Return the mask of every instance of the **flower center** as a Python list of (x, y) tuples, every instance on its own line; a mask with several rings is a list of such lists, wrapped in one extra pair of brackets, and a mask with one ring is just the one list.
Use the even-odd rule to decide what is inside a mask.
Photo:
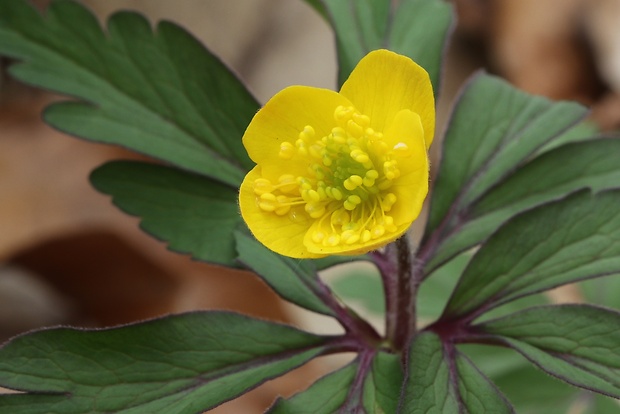
[(389, 190), (400, 175), (398, 160), (409, 157), (412, 153), (406, 143), (400, 142), (391, 148), (387, 145), (382, 134), (369, 127), (370, 119), (353, 108), (340, 106), (334, 110), (335, 126), (327, 136), (317, 137), (312, 126), (306, 125), (295, 142), (283, 142), (280, 147), (279, 157), (284, 161), (308, 165), (307, 175), (294, 176), (290, 174), (281, 175), (276, 183), (264, 178), (254, 180), (253, 186), (259, 208), (264, 211), (282, 216), (287, 215), (294, 221), (304, 214), (318, 221), (318, 225), (313, 227), (311, 238), (314, 243), (333, 247), (343, 244), (365, 243), (397, 230), (393, 217), (388, 214), (397, 201), (397, 196)]

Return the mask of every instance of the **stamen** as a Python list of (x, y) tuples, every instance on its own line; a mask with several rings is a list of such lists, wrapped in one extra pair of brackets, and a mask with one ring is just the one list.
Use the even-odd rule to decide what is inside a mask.
[(309, 220), (315, 220), (310, 240), (314, 243), (333, 248), (341, 244), (352, 245), (369, 242), (397, 230), (393, 217), (387, 214), (399, 200), (393, 192), (386, 192), (400, 175), (398, 160), (411, 156), (411, 150), (405, 142), (399, 142), (390, 149), (383, 139), (383, 134), (370, 127), (371, 121), (369, 117), (356, 111), (353, 107), (338, 106), (334, 111), (335, 125), (327, 136), (316, 137), (315, 129), (308, 124), (298, 133), (298, 138), (280, 143), (279, 158), (308, 166), (306, 175), (281, 174), (276, 184), (263, 177), (254, 180), (253, 187), (259, 208), (267, 214), (275, 214), (299, 223)]
[(289, 142), (283, 142), (282, 144), (281, 142), (279, 156), (284, 159), (290, 159), (294, 156), (295, 152), (295, 147)]

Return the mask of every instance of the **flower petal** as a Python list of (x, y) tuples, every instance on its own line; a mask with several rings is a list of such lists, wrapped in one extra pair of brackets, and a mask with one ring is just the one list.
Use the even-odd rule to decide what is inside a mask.
[(396, 196), (398, 201), (393, 207), (390, 214), (394, 217), (394, 221), (400, 231), (401, 227), (408, 228), (419, 215), (428, 192), (429, 186), (429, 161), (424, 139), (424, 132), (419, 115), (409, 110), (401, 110), (386, 131), (385, 136), (386, 142), (404, 142), (409, 148), (409, 153), (406, 158), (401, 160), (398, 164), (401, 175), (390, 189)]
[(308, 252), (303, 242), (306, 233), (312, 223), (312, 221), (303, 210), (292, 210), (288, 214), (281, 216), (271, 212), (266, 212), (259, 208), (253, 188), (254, 181), (263, 176), (260, 166), (256, 166), (246, 176), (240, 187), (239, 203), (242, 216), (247, 225), (258, 241), (275, 252), (289, 257), (300, 258), (316, 258), (325, 256)]
[[(302, 86), (290, 86), (274, 95), (254, 117), (243, 136), (243, 143), (251, 159), (263, 167), (264, 177), (273, 180), (284, 173), (296, 176), (307, 174), (307, 158), (300, 160), (295, 156), (285, 162), (279, 155), (281, 144), (285, 142), (295, 143), (305, 126), (310, 125), (315, 131), (315, 135), (320, 138), (330, 133), (335, 124), (334, 117), (334, 111), (339, 105), (350, 106), (351, 102), (336, 92), (326, 89)], [(286, 171), (281, 170), (286, 167)]]
[(387, 50), (376, 50), (366, 55), (358, 64), (342, 87), (340, 93), (350, 100), (360, 112), (370, 117), (371, 127), (378, 131), (384, 131), (392, 122), (397, 113), (403, 109), (408, 109), (420, 115), (427, 149), (433, 141), (435, 122), (435, 107), (432, 87), (428, 73), (409, 58)]

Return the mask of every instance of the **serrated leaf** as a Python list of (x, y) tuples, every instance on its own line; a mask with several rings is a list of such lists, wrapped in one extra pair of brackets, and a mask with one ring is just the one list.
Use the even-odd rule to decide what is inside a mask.
[[(390, 1), (360, 0), (321, 0), (336, 35), (339, 65), (339, 84), (343, 84), (355, 66), (364, 55), (375, 49), (386, 48), (410, 57), (428, 71), (436, 95), (439, 90), (440, 71), (444, 48), (452, 22), (452, 10), (449, 3), (439, 0), (403, 0), (392, 7)], [(312, 0), (305, 0), (313, 6), (316, 2)]]
[(456, 359), (456, 369), (458, 373), (458, 389), (462, 403), (465, 408), (465, 412), (472, 413), (515, 413), (514, 409), (508, 401), (492, 382), (467, 358), (457, 352)]
[(461, 213), (462, 225), (443, 242), (433, 262), (440, 262), (480, 243), (490, 236), (500, 225), (518, 213), (564, 196), (579, 189), (589, 188), (596, 192), (605, 189), (618, 187), (620, 183), (620, 169), (617, 164), (620, 157), (620, 140), (608, 139), (595, 139), (585, 142), (571, 143), (546, 153), (525, 164), (509, 177), (491, 190), (478, 201), (469, 207), (467, 212)]
[(14, 339), (0, 349), (0, 386), (28, 392), (0, 396), (0, 411), (15, 414), (31, 414), (55, 412), (72, 413), (173, 413), (185, 414), (202, 412), (235, 397), (269, 379), (280, 375), (297, 367), (326, 350), (325, 339), (287, 326), (252, 319), (244, 316), (222, 312), (197, 312), (154, 320), (143, 323), (111, 329), (90, 331), (62, 328), (34, 332)]
[(334, 312), (320, 299), (322, 290), (318, 277), (317, 270), (312, 261), (302, 261), (278, 255), (270, 251), (250, 235), (240, 231), (235, 231), (234, 235), (239, 261), (259, 275), (263, 280), (283, 298), (312, 311), (327, 315), (334, 316)]
[(576, 103), (564, 102), (552, 102), (545, 98), (530, 95), (516, 89), (501, 79), (480, 73), (466, 86), (454, 110), (444, 141), (442, 160), (432, 195), (430, 214), (423, 243), (432, 243), (425, 257), (427, 274), (457, 253), (471, 246), (471, 237), (451, 248), (449, 252), (443, 252), (443, 244), (448, 239), (457, 235), (467, 219), (468, 210), (472, 204), (505, 178), (543, 146), (577, 122), (586, 114), (586, 109)]
[(348, 394), (349, 388), (355, 377), (359, 365), (357, 360), (342, 368), (327, 375), (315, 382), (306, 390), (296, 394), (288, 399), (279, 398), (267, 413), (272, 414), (333, 414), (344, 404)]
[(372, 365), (364, 384), (363, 399), (365, 408), (368, 413), (381, 414), (388, 414), (397, 412), (399, 397), (404, 378), (403, 368), (400, 355), (378, 352), (373, 359)]
[(515, 412), (510, 405), (494, 386), (469, 360), (454, 349), (445, 348), (438, 336), (430, 332), (424, 332), (415, 338), (410, 348), (408, 361), (409, 373), (401, 397), (401, 408), (399, 412), (405, 414), (430, 413), (444, 414), (470, 412), (475, 413), (489, 412), (496, 413), (510, 413)]
[(515, 299), (576, 281), (620, 272), (620, 194), (619, 190), (610, 190), (593, 195), (587, 191), (581, 191), (561, 200), (541, 206), (521, 214), (507, 222), (483, 245), (470, 262), (458, 284), (444, 312), (446, 318), (472, 313), (481, 308), (488, 310)]
[(483, 372), (490, 377), (493, 382), (508, 398), (518, 413), (537, 414), (566, 414), (572, 410), (587, 409), (579, 412), (593, 414), (606, 414), (615, 412), (620, 406), (615, 404), (620, 402), (588, 391), (567, 386), (565, 383), (533, 366), (525, 357), (509, 348), (493, 346), (472, 344), (458, 346), (474, 363)]
[(155, 237), (168, 242), (171, 250), (190, 254), (197, 259), (233, 267), (238, 266), (234, 241), (232, 233), (242, 222), (237, 205), (237, 190), (202, 176), (164, 166), (132, 161), (114, 161), (101, 166), (91, 174), (91, 181), (96, 189), (113, 197), (113, 202), (126, 213), (141, 217), (141, 227)]
[(620, 399), (620, 329), (620, 312), (586, 305), (555, 305), (528, 309), (502, 318), (487, 322), (476, 327), (480, 331), (491, 335), (519, 352), (544, 371), (574, 385), (615, 397)]
[(52, 1), (45, 19), (23, 0), (0, 1), (0, 53), (23, 61), (10, 67), (10, 73), (23, 82), (77, 98), (81, 101), (56, 104), (45, 111), (45, 121), (62, 131), (95, 141), (121, 145), (232, 185), (238, 185), (252, 165), (241, 142), (243, 133), (259, 105), (234, 75), (193, 37), (181, 28), (169, 22), (160, 22), (154, 34), (147, 20), (135, 13), (122, 12), (110, 17), (106, 37), (95, 18), (82, 6), (72, 1)]

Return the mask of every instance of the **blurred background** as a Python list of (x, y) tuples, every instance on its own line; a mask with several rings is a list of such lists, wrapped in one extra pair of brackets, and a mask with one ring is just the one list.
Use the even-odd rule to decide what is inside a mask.
[[(207, 266), (166, 250), (166, 245), (139, 231), (137, 218), (129, 217), (111, 205), (110, 199), (91, 188), (88, 182), (89, 171), (111, 159), (140, 157), (122, 149), (85, 142), (56, 132), (41, 122), (41, 109), (60, 97), (23, 85), (9, 78), (5, 68), (11, 63), (5, 59), (0, 66), (0, 342), (24, 331), (50, 325), (109, 326), (192, 309), (229, 309), (322, 332), (336, 329), (328, 319), (315, 320), (290, 305), (280, 302), (259, 279), (248, 273)], [(504, 77), (521, 89), (552, 98), (578, 100), (592, 108), (591, 120), (603, 131), (620, 129), (620, 0), (454, 0), (458, 21), (447, 55), (438, 116), (438, 133), (442, 131), (453, 100), (463, 82), (480, 67)], [(189, 30), (239, 75), (262, 104), (279, 90), (294, 83), (336, 89), (336, 53), (332, 33), (325, 21), (301, 0), (81, 0), (104, 21), (109, 14), (121, 9), (140, 10), (154, 22), (163, 19), (175, 21)], [(288, 395), (312, 382), (325, 368), (316, 362), (265, 385), (238, 400), (220, 406), (214, 413), (261, 413), (278, 394)], [(579, 301), (579, 293), (570, 290), (560, 293), (558, 299)], [(38, 0), (33, 3), (43, 10), (49, 1)], [(441, 146), (434, 144), (433, 158)]]

